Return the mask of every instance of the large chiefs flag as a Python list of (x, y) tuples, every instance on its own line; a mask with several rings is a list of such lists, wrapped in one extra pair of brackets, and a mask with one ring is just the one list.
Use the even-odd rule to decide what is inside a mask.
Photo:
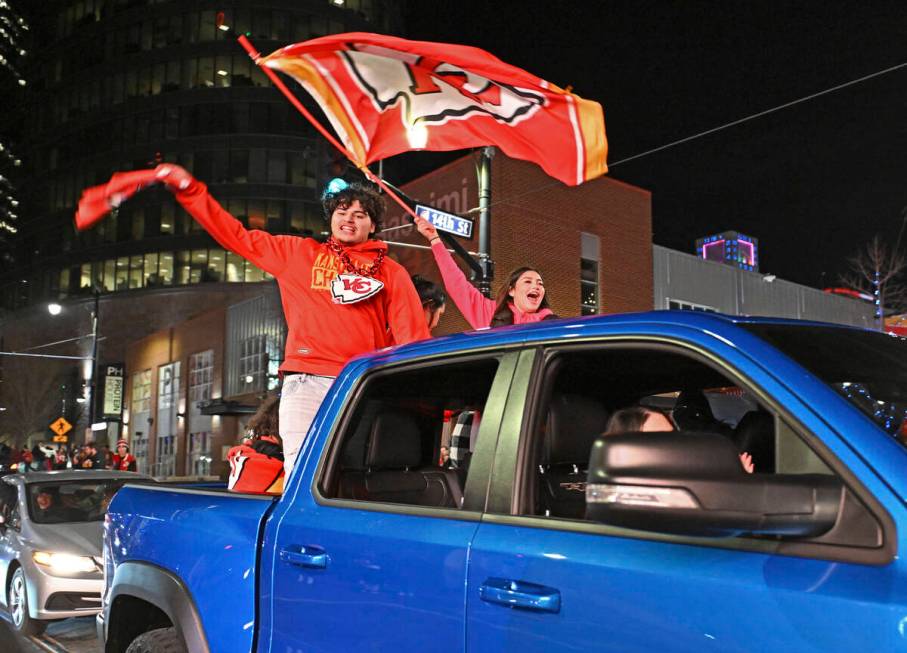
[(413, 41), (367, 33), (349, 33), (324, 37), (285, 47), (262, 59), (262, 64), (293, 77), (315, 98), (358, 166), (410, 150), (452, 150), (493, 144), (512, 157), (536, 162), (550, 175), (572, 186), (606, 173), (607, 146), (602, 108), (598, 103), (581, 98), (475, 47)]

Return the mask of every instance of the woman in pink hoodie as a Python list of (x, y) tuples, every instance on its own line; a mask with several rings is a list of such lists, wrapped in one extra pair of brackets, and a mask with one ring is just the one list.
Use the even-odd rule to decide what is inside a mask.
[(550, 309), (541, 275), (532, 267), (522, 267), (511, 272), (507, 282), (501, 288), (495, 300), (486, 298), (469, 282), (444, 245), (434, 226), (419, 216), (415, 221), (417, 229), (429, 242), (448, 294), (474, 329), (535, 322), (557, 317)]

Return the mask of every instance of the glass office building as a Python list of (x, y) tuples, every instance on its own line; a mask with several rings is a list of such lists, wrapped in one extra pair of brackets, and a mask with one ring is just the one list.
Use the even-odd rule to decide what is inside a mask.
[(16, 259), (0, 280), (0, 300), (7, 310), (45, 299), (72, 297), (93, 292), (112, 293), (213, 282), (254, 282), (266, 279), (264, 272), (217, 246), (162, 188), (141, 193), (86, 233), (75, 232), (72, 218), (82, 189), (108, 180), (113, 172), (151, 167), (159, 162), (176, 162), (207, 183), (213, 196), (248, 227), (289, 234), (318, 235), (325, 230), (319, 203), (319, 187), (332, 173), (334, 155), (246, 55), (231, 33), (218, 29), (218, 13), (235, 33), (245, 33), (264, 54), (293, 42), (344, 31), (398, 31), (399, 9), (394, 0), (229, 0), (221, 2), (174, 0), (74, 0), (44, 3), (30, 10), (34, 39), (27, 75), (27, 117), (19, 139), (28, 173), (20, 188), (24, 205), (19, 232), (11, 240)]

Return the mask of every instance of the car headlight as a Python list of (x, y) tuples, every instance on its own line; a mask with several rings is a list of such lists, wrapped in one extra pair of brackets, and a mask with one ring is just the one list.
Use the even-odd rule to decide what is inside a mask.
[(41, 551), (34, 551), (33, 558), (37, 564), (47, 568), (50, 573), (67, 575), (81, 573), (88, 573), (97, 571), (97, 565), (94, 559), (88, 556), (81, 556), (64, 553)]

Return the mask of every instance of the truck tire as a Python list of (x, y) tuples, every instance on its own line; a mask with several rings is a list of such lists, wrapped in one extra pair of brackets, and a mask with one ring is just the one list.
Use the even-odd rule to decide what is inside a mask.
[(141, 635), (131, 642), (125, 653), (188, 653), (184, 644), (177, 634), (175, 629), (171, 627), (149, 631)]
[(7, 591), (7, 606), (13, 626), (18, 633), (25, 636), (31, 636), (40, 634), (45, 630), (47, 625), (45, 622), (33, 619), (29, 615), (29, 609), (27, 593), (27, 584), (23, 568), (17, 567), (12, 576)]

